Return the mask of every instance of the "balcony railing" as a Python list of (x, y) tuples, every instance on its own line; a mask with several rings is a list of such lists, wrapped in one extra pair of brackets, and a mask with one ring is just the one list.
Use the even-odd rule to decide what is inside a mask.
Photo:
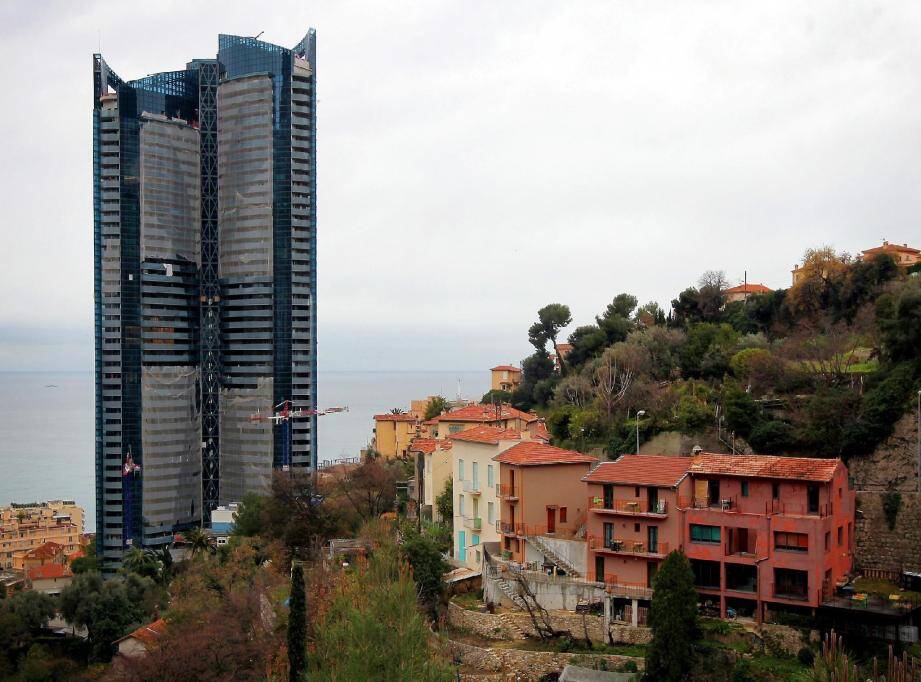
[(464, 480), (462, 487), (464, 492), (470, 494), (475, 495), (479, 495), (481, 492), (479, 481)]
[(477, 531), (481, 530), (482, 525), (482, 521), (481, 517), (471, 517), (463, 516), (463, 525), (468, 528)]
[(497, 494), (500, 498), (511, 499), (519, 497), (519, 486), (507, 484), (497, 484)]
[(642, 599), (647, 599), (651, 598), (653, 589), (641, 583), (620, 580), (617, 574), (607, 573), (600, 575), (590, 572), (586, 577), (587, 581), (603, 584), (607, 593), (619, 596), (623, 596)]
[(813, 516), (824, 518), (832, 515), (832, 504), (812, 505), (807, 503), (787, 502), (776, 499), (766, 500), (763, 505), (737, 496), (722, 497), (714, 501), (707, 498), (699, 498), (680, 496), (678, 500), (678, 507), (685, 509), (697, 509), (738, 512), (743, 511), (747, 513), (770, 515)]
[(594, 496), (589, 498), (588, 505), (588, 509), (598, 512), (607, 512), (615, 514), (634, 515), (659, 515), (663, 516), (667, 514), (667, 507), (666, 500), (660, 500), (655, 504), (651, 506), (647, 500), (635, 500), (617, 499), (604, 501), (601, 497)]
[(515, 528), (516, 524), (508, 522), (498, 521), (496, 523), (496, 528), (497, 532), (508, 535), (515, 535), (516, 533)]
[(737, 497), (722, 497), (716, 500), (710, 500), (707, 498), (701, 498), (685, 497), (683, 496), (678, 498), (678, 507), (686, 509), (704, 509), (720, 511), (739, 511)]
[(668, 543), (664, 542), (657, 542), (651, 545), (649, 543), (639, 540), (627, 540), (614, 538), (604, 539), (602, 536), (588, 535), (589, 548), (595, 551), (607, 551), (620, 554), (638, 554), (652, 556), (663, 556), (668, 554)]

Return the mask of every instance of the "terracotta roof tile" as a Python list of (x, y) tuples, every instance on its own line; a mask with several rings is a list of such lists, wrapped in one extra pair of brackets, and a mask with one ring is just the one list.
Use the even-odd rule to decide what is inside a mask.
[(448, 436), (449, 439), (471, 442), (475, 442), (487, 444), (497, 444), (502, 440), (521, 440), (521, 432), (511, 429), (506, 430), (495, 427), (484, 425), (480, 425)]
[(436, 448), (436, 440), (431, 438), (417, 438), (412, 440), (409, 447), (409, 451), (414, 452), (420, 452), (428, 454), (433, 452)]
[(160, 619), (142, 627), (116, 641), (119, 642), (131, 638), (135, 639), (147, 646), (154, 644), (160, 636), (165, 633), (167, 625), (165, 619)]
[(26, 558), (45, 559), (52, 559), (60, 554), (64, 552), (64, 548), (61, 544), (49, 541), (27, 552)]
[(756, 455), (736, 455), (702, 453), (694, 457), (688, 472), (695, 474), (714, 474), (774, 479), (788, 479), (825, 482), (832, 480), (841, 460), (833, 459)]
[(64, 564), (46, 564), (29, 569), (28, 574), (29, 579), (33, 581), (37, 580), (70, 577), (72, 574), (68, 566)]
[(894, 252), (901, 253), (916, 254), (921, 253), (921, 250), (910, 247), (905, 244), (902, 245), (885, 242), (883, 245), (862, 251), (862, 254), (868, 254), (873, 255), (881, 253), (889, 253)]
[(752, 294), (763, 293), (772, 293), (773, 290), (760, 283), (750, 283), (746, 284), (743, 284), (724, 290), (723, 294), (746, 293)]
[(528, 466), (583, 463), (588, 464), (594, 463), (598, 460), (591, 456), (571, 450), (567, 450), (548, 445), (537, 441), (528, 441), (512, 446), (492, 459), (501, 463), (522, 466)]
[(655, 455), (624, 455), (612, 462), (603, 462), (581, 480), (591, 483), (611, 483), (638, 486), (675, 487), (686, 474), (691, 462), (690, 458)]
[(551, 437), (549, 432), (544, 421), (540, 420), (535, 428), (534, 437), (548, 442), (550, 441)]
[(521, 372), (521, 369), (512, 365), (500, 365), (492, 368), (490, 371), (498, 371)]
[(536, 414), (524, 412), (505, 404), (499, 406), (491, 405), (475, 404), (456, 409), (434, 418), (427, 423), (444, 421), (490, 423), (503, 420), (519, 418), (529, 423), (538, 419)]
[(411, 413), (391, 414), (386, 414), (374, 415), (374, 421), (393, 421), (397, 422), (416, 421), (417, 417)]

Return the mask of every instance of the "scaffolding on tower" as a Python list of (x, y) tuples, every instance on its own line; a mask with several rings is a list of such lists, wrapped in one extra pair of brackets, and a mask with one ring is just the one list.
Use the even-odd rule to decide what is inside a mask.
[(135, 532), (134, 495), (137, 482), (141, 475), (141, 466), (133, 461), (130, 446), (122, 469), (122, 491), (124, 508), (123, 513), (123, 547), (129, 547), (133, 545)]

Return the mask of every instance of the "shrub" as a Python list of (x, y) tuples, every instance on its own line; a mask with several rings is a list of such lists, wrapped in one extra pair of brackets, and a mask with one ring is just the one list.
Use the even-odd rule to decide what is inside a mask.
[(890, 490), (883, 495), (882, 502), (882, 506), (889, 530), (894, 530), (898, 514), (901, 504), (901, 496), (898, 491)]
[(793, 429), (790, 424), (779, 420), (766, 420), (759, 423), (753, 428), (749, 438), (749, 442), (755, 452), (773, 454), (781, 452), (787, 452), (795, 443)]
[(625, 663), (622, 668), (622, 672), (637, 672), (638, 668), (637, 663), (631, 660)]

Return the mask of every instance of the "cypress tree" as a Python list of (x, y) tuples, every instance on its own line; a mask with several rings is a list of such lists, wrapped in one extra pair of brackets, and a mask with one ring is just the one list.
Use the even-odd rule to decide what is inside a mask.
[(287, 640), (289, 664), (289, 679), (295, 681), (300, 679), (306, 669), (306, 602), (303, 569), (300, 563), (295, 563), (292, 569), (291, 588), (289, 607), (289, 617), (287, 635)]
[(646, 657), (646, 679), (667, 682), (676, 682), (684, 677), (691, 667), (694, 641), (698, 634), (697, 619), (697, 594), (695, 589), (693, 572), (689, 561), (681, 551), (672, 551), (656, 573), (653, 583), (654, 591), (648, 621), (653, 633), (653, 639)]

